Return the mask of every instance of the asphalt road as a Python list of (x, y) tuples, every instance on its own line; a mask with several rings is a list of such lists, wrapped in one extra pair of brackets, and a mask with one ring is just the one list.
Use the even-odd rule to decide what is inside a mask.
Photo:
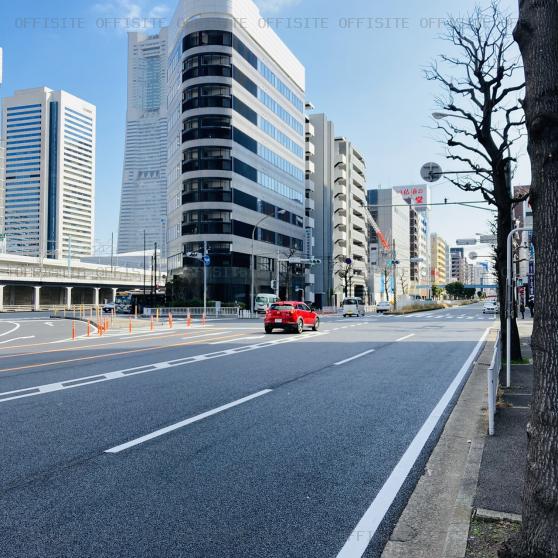
[(132, 335), (126, 330), (86, 337), (86, 324), (76, 321), (76, 339), (72, 341), (72, 322), (40, 316), (0, 314), (0, 555), (8, 557), (302, 557), (306, 558), (378, 556), (439, 434), (492, 317), (484, 316), (479, 305), (401, 317), (376, 315), (358, 319), (324, 318), (319, 333), (264, 335), (262, 322), (248, 321), (195, 323), (190, 329), (178, 322), (172, 330), (164, 323), (151, 332), (147, 322), (134, 322)]

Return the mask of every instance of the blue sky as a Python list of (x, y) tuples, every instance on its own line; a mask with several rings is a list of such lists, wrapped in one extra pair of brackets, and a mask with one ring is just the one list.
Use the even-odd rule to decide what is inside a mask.
[[(259, 0), (259, 4), (270, 23), (307, 68), (307, 98), (336, 123), (336, 134), (349, 137), (366, 155), (369, 187), (420, 183), (419, 169), (425, 161), (438, 161), (448, 170), (456, 165), (444, 160), (444, 152), (429, 129), (437, 87), (423, 78), (422, 69), (447, 46), (437, 38), (442, 30), (440, 23), (448, 14), (463, 15), (476, 5), (472, 0), (424, 0), (420, 2), (405, 0), (346, 0), (339, 2), (316, 0)], [(167, 23), (175, 7), (175, 0), (100, 0), (96, 2), (81, 0), (22, 0), (3, 4), (0, 22), (0, 44), (4, 49), (4, 82), (0, 90), (3, 97), (18, 89), (45, 85), (53, 89), (64, 89), (97, 105), (97, 165), (96, 238), (101, 242), (109, 241), (112, 232), (117, 233), (124, 141), (126, 101), (126, 21), (115, 22), (113, 18), (153, 17), (156, 25)], [(450, 206), (432, 210), (432, 229), (453, 240), (487, 230), (488, 212)], [(466, 194), (442, 181), (432, 189), (432, 201), (478, 199), (478, 195)], [(514, 183), (529, 183), (529, 162), (524, 155), (519, 162)], [(518, 11), (515, 0), (504, 0), (501, 4), (513, 14)]]

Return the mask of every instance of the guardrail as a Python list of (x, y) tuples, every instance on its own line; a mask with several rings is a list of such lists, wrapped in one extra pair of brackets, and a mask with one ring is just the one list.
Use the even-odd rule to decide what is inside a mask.
[[(177, 307), (175, 308), (144, 308), (143, 314), (147, 316), (153, 316), (157, 314), (161, 317), (168, 316), (170, 312), (174, 317), (181, 316), (201, 317), (204, 313), (204, 307)], [(218, 309), (214, 307), (207, 307), (205, 313), (206, 318), (235, 318), (240, 316), (240, 307), (222, 307)]]
[(500, 375), (502, 362), (501, 355), (501, 334), (499, 333), (495, 344), (494, 351), (490, 366), (487, 371), (488, 395), (488, 408), (489, 434), (490, 436), (494, 435), (495, 427), (495, 417)]

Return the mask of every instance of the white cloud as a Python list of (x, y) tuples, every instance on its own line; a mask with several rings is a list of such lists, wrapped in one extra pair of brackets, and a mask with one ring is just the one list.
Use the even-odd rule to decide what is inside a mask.
[(279, 12), (286, 8), (299, 4), (302, 0), (254, 0), (259, 7), (262, 13), (272, 13), (274, 14)]
[[(139, 30), (137, 21), (141, 21), (139, 27), (146, 29), (168, 25), (168, 18), (171, 10), (169, 6), (163, 3), (157, 3), (150, 0), (114, 0), (98, 3), (93, 5), (93, 11), (105, 18), (109, 18), (115, 21), (114, 28), (122, 31), (135, 30)], [(132, 23), (133, 19), (137, 23)]]

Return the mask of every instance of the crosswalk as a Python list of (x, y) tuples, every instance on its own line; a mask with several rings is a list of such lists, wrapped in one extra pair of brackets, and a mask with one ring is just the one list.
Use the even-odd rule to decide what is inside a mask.
[[(418, 321), (431, 320), (442, 321), (447, 320), (468, 322), (475, 321), (481, 321), (490, 322), (494, 321), (498, 318), (494, 315), (474, 314), (460, 314), (453, 312), (445, 313), (417, 313), (400, 315), (386, 314), (381, 314), (366, 316), (362, 319), (368, 322), (386, 320), (401, 320)], [(352, 318), (334, 318), (333, 321), (341, 323), (344, 322), (350, 322)]]

